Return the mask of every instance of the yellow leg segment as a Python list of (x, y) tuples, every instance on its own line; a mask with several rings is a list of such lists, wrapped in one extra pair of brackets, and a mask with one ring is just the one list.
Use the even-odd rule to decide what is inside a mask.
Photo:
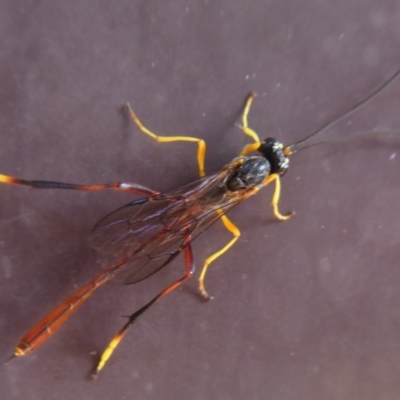
[(212, 298), (205, 289), (204, 281), (209, 265), (228, 250), (229, 248), (233, 246), (240, 236), (240, 230), (230, 221), (228, 217), (224, 215), (221, 218), (221, 220), (228, 231), (232, 233), (234, 237), (221, 249), (206, 259), (203, 266), (199, 279), (199, 289), (202, 296), (207, 300), (211, 300)]
[(246, 145), (243, 149), (240, 155), (245, 155), (250, 152), (257, 150), (261, 142), (256, 132), (249, 127), (248, 124), (248, 115), (253, 101), (256, 95), (252, 92), (247, 99), (245, 107), (242, 118), (242, 129), (243, 133), (251, 137), (254, 141), (254, 143)]
[(0, 174), (0, 182), (2, 183), (11, 184), (15, 183), (15, 178), (13, 178), (13, 177)]
[(205, 176), (204, 163), (205, 161), (206, 145), (204, 140), (198, 138), (186, 136), (159, 136), (154, 133), (145, 127), (142, 123), (138, 118), (132, 109), (129, 104), (126, 104), (129, 114), (131, 118), (141, 131), (151, 137), (158, 142), (170, 142), (179, 141), (198, 142), (197, 162), (198, 161), (199, 174), (201, 177)]
[(289, 212), (289, 213), (285, 215), (281, 214), (278, 208), (278, 206), (280, 195), (281, 189), (280, 178), (279, 174), (270, 174), (266, 179), (263, 185), (267, 185), (273, 181), (275, 181), (275, 189), (271, 203), (272, 207), (273, 207), (273, 211), (276, 218), (280, 220), (285, 221), (291, 218), (294, 214), (294, 212)]

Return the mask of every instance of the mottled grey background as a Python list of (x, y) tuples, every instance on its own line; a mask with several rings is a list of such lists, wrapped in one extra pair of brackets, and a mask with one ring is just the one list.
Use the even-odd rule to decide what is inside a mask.
[[(281, 211), (294, 209), (298, 214), (287, 224), (274, 221), (269, 205), (271, 188), (231, 212), (231, 218), (243, 231), (238, 244), (210, 268), (206, 283), (215, 300), (207, 305), (197, 297), (195, 279), (160, 303), (136, 324), (95, 383), (87, 379), (99, 353), (124, 322), (120, 316), (130, 314), (182, 273), (182, 259), (177, 259), (169, 268), (142, 283), (125, 287), (111, 284), (99, 291), (50, 341), (32, 355), (0, 367), (0, 395), (3, 400), (14, 399), (233, 399), (287, 400), (332, 399), (395, 400), (400, 394), (400, 175), (399, 139), (369, 140), (310, 149), (293, 157), (290, 171), (283, 179)], [(150, 128), (161, 134), (187, 134), (208, 140), (207, 171), (214, 171), (235, 156), (247, 141), (236, 125), (246, 95), (252, 90), (259, 93), (250, 116), (251, 126), (263, 137), (274, 136), (286, 143), (294, 142), (362, 99), (400, 68), (400, 4), (395, 0), (228, 1), (116, 1), (70, 2), (2, 0), (0, 8), (0, 172), (28, 179), (45, 179), (79, 183), (134, 181), (163, 191), (196, 179), (195, 146), (185, 143), (159, 145), (140, 133), (119, 110), (127, 100)], [(1, 185), (0, 204), (0, 361), (8, 358), (20, 337), (40, 318), (97, 272), (96, 256), (85, 239), (94, 222), (132, 198), (124, 194), (29, 190), (23, 187)], [(332, 129), (326, 137), (378, 130), (400, 130), (400, 79), (364, 108)], [(231, 238), (218, 224), (196, 241), (194, 248), (197, 264)]]

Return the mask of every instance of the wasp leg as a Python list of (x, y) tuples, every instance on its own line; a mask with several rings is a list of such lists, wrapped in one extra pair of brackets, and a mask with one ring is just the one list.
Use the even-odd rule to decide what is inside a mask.
[(254, 141), (254, 143), (249, 144), (245, 146), (240, 154), (242, 156), (247, 154), (258, 149), (261, 142), (256, 132), (248, 126), (248, 115), (253, 101), (255, 97), (255, 93), (250, 93), (247, 99), (242, 117), (242, 129), (243, 133), (251, 137)]
[(92, 378), (97, 378), (98, 373), (102, 370), (108, 360), (127, 332), (128, 328), (146, 311), (160, 299), (177, 288), (194, 274), (195, 266), (190, 241), (190, 237), (188, 237), (183, 245), (185, 248), (185, 273), (182, 278), (181, 278), (170, 285), (158, 294), (148, 303), (133, 314), (128, 317), (128, 321), (118, 333), (116, 334), (102, 354), (98, 363), (92, 375)]
[(206, 259), (203, 266), (199, 279), (199, 290), (202, 296), (207, 300), (211, 300), (212, 298), (205, 289), (204, 281), (209, 265), (233, 246), (240, 236), (240, 230), (231, 222), (227, 216), (222, 216), (221, 219), (226, 229), (233, 234), (233, 238), (221, 249)]
[(197, 158), (198, 162), (199, 174), (201, 177), (205, 176), (204, 164), (205, 158), (206, 148), (206, 144), (204, 140), (198, 138), (186, 136), (159, 136), (154, 133), (145, 127), (142, 123), (138, 118), (132, 109), (129, 104), (126, 104), (129, 114), (131, 118), (141, 131), (151, 137), (158, 142), (168, 142), (181, 141), (198, 142), (198, 147)]
[[(202, 296), (208, 300), (212, 299), (205, 289), (204, 281), (209, 265), (233, 246), (240, 236), (240, 230), (229, 220), (227, 216), (222, 216), (221, 219), (224, 225), (228, 231), (232, 233), (234, 237), (223, 248), (206, 259), (201, 272), (199, 279), (199, 289)], [(280, 176), (277, 174), (273, 174), (268, 176), (264, 183), (265, 186), (275, 180), (276, 184), (275, 190), (271, 204), (273, 208), (274, 215), (280, 220), (287, 220), (295, 214), (291, 212), (286, 215), (282, 215), (279, 211), (278, 206), (281, 188), (280, 181)]]
[(109, 189), (147, 196), (155, 195), (159, 193), (139, 184), (125, 182), (117, 182), (105, 184), (94, 184), (82, 185), (51, 181), (33, 180), (25, 180), (18, 178), (1, 174), (0, 175), (0, 183), (24, 185), (39, 189), (62, 189), (77, 190), (96, 191)]
[(280, 178), (279, 174), (270, 174), (266, 179), (263, 185), (267, 185), (272, 182), (275, 181), (275, 189), (271, 203), (272, 207), (273, 207), (273, 211), (276, 218), (280, 220), (285, 221), (291, 218), (294, 214), (294, 212), (289, 212), (288, 214), (284, 215), (280, 213), (278, 206), (280, 195), (281, 189)]

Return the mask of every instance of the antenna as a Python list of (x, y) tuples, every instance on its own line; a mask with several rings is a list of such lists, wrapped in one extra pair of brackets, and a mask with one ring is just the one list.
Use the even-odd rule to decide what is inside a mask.
[[(335, 118), (324, 125), (301, 140), (289, 146), (285, 147), (287, 153), (292, 154), (296, 152), (305, 148), (317, 145), (320, 142), (314, 143), (307, 143), (308, 140), (326, 131), (337, 123), (343, 120), (358, 110), (386, 88), (388, 85), (400, 75), (400, 68), (386, 81), (379, 87), (374, 91), (362, 100), (353, 106), (341, 115), (339, 117)], [(325, 141), (320, 143), (326, 143)]]

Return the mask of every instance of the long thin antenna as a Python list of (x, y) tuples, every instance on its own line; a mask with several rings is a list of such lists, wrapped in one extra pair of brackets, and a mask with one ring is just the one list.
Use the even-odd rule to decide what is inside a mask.
[(318, 135), (326, 131), (334, 125), (339, 122), (351, 115), (358, 110), (372, 99), (387, 87), (400, 73), (400, 68), (387, 81), (366, 97), (362, 100), (353, 106), (341, 115), (339, 117), (335, 118), (327, 123), (323, 126), (310, 134), (301, 140), (293, 144), (286, 147), (288, 153), (292, 154), (304, 148), (316, 145), (316, 143), (314, 144), (306, 143), (309, 139)]
[[(319, 146), (336, 144), (340, 144), (354, 142), (358, 140), (365, 139), (366, 135), (370, 139), (374, 139), (391, 138), (396, 135), (398, 137), (400, 132), (394, 131), (372, 131), (368, 132), (356, 134), (352, 134), (349, 136), (332, 140), (325, 140), (314, 142), (304, 144), (300, 149), (295, 149), (294, 152), (307, 148), (307, 149), (315, 146)], [(291, 151), (291, 145), (285, 148), (289, 148)], [(293, 153), (292, 150), (289, 155)]]

